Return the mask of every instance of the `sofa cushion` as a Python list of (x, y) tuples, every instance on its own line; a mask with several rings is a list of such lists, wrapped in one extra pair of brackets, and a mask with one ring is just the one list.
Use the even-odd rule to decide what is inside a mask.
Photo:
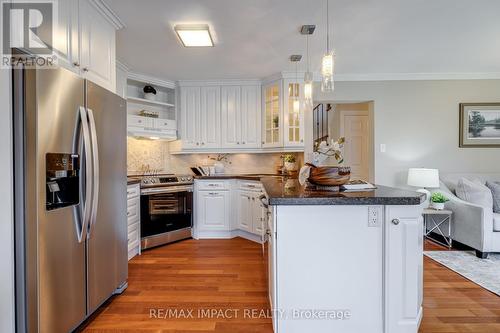
[(499, 232), (500, 232), (500, 214), (498, 213), (494, 213), (493, 216), (493, 230)]
[(500, 183), (487, 181), (486, 186), (491, 190), (493, 199), (493, 211), (496, 213), (500, 213)]
[(472, 181), (461, 177), (457, 184), (456, 191), (456, 196), (463, 200), (483, 207), (492, 211), (493, 209), (493, 201), (492, 194), (491, 190), (479, 181)]

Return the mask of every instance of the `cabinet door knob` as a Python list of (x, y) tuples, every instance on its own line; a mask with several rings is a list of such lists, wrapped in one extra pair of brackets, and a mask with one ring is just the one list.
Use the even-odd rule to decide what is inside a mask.
[(242, 144), (245, 144), (245, 142), (242, 142)]
[(196, 144), (198, 147), (199, 143), (199, 142), (197, 142)]
[(241, 142), (237, 142), (237, 145), (241, 144), (239, 143)]
[(73, 66), (78, 67), (80, 66), (80, 63), (78, 62), (73, 62)]
[(392, 223), (395, 225), (399, 225), (400, 221), (400, 220), (396, 218), (397, 219), (392, 219)]
[(82, 70), (85, 72), (88, 72), (88, 68), (86, 67), (85, 66)]

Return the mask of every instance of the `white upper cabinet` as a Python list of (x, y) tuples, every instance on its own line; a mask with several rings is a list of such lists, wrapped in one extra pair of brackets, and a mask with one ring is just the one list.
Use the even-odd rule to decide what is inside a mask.
[(241, 136), (241, 121), (242, 117), (241, 112), (241, 90), (240, 86), (223, 86), (221, 89), (221, 111), (222, 133), (222, 148), (238, 148), (242, 147)]
[(58, 2), (58, 23), (55, 28), (54, 41), (54, 48), (58, 58), (58, 64), (107, 89), (115, 92), (116, 86), (116, 68), (115, 41), (116, 27), (101, 10), (95, 4), (93, 0), (67, 0)]
[(283, 136), (284, 138), (284, 147), (304, 146), (304, 107), (303, 84), (295, 80), (284, 79), (283, 84), (284, 98), (283, 108), (284, 130)]
[[(303, 113), (302, 106), (298, 112), (293, 108), (293, 96), (288, 95), (288, 83), (292, 87), (302, 102), (301, 84), (292, 85), (291, 80), (279, 79), (262, 86), (261, 81), (179, 81), (180, 91), (180, 115), (182, 130), (180, 140), (170, 147), (172, 153), (186, 153), (195, 151), (221, 153), (228, 152), (260, 152), (303, 151), (304, 147)], [(291, 107), (287, 106), (292, 103)]]
[(182, 87), (180, 91), (180, 100), (181, 108), (180, 106), (181, 113), (182, 131), (181, 135), (183, 148), (191, 149), (196, 148), (200, 148), (200, 144), (201, 138), (199, 129), (200, 117), (200, 87)]
[(80, 66), (84, 77), (110, 90), (115, 91), (116, 67), (115, 42), (115, 27), (87, 0), (79, 0), (80, 14)]
[(123, 98), (127, 99), (127, 78), (128, 72), (127, 68), (117, 62), (116, 71), (116, 94), (117, 94)]
[(242, 86), (241, 89), (241, 143), (244, 148), (259, 148), (261, 145), (260, 139), (261, 135), (260, 129), (261, 117), (261, 90), (260, 86)]
[(262, 145), (264, 148), (271, 147), (280, 147), (283, 145), (282, 134), (282, 109), (281, 105), (282, 103), (281, 98), (282, 94), (281, 83), (281, 79), (263, 86), (263, 91), (264, 97), (263, 104), (262, 135)]
[(75, 72), (79, 72), (79, 68), (75, 66), (79, 64), (78, 43), (78, 10), (74, 10), (78, 8), (78, 0), (67, 0), (65, 1), (59, 1), (57, 5), (57, 13), (58, 17), (57, 24), (54, 28), (53, 41), (53, 46), (60, 66), (67, 68)]
[(209, 86), (205, 87), (201, 87), (200, 120), (200, 128), (201, 136), (200, 141), (201, 148), (216, 148), (220, 147), (221, 140), (220, 121), (220, 112), (221, 108), (220, 95), (220, 87), (216, 86)]

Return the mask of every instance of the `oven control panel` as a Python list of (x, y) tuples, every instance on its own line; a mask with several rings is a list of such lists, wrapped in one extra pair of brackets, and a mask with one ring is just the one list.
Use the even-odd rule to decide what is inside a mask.
[(193, 184), (193, 176), (187, 175), (176, 176), (172, 175), (160, 175), (156, 176), (147, 176), (142, 178), (141, 183), (141, 187), (154, 186), (159, 186), (163, 185), (167, 186), (172, 185), (176, 185)]

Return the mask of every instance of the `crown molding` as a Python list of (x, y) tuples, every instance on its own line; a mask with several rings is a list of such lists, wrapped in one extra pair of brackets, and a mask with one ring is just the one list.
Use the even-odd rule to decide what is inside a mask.
[(104, 0), (87, 0), (115, 27), (116, 31), (125, 27), (125, 25), (121, 19), (118, 16), (109, 6)]
[(219, 80), (181, 80), (177, 81), (178, 86), (184, 87), (195, 86), (219, 86), (242, 85), (261, 85), (262, 80), (258, 79), (221, 79)]
[[(500, 79), (500, 73), (375, 73), (371, 74), (338, 74), (334, 75), (334, 80), (337, 81), (406, 81), (413, 80), (417, 81), (422, 80), (492, 80)], [(314, 78), (321, 80), (321, 77), (319, 73), (315, 73)]]
[[(500, 79), (500, 73), (373, 73), (369, 74), (334, 74), (334, 81), (340, 82), (343, 81), (405, 81), (436, 80), (482, 80), (489, 79), (493, 80)], [(292, 79), (299, 78), (299, 80), (303, 78), (305, 71), (298, 71), (297, 74), (293, 71), (282, 71), (278, 78)], [(313, 72), (313, 80), (316, 82), (321, 82), (322, 77), (320, 72)]]
[(146, 83), (153, 85), (156, 85), (168, 88), (175, 89), (176, 85), (175, 81), (165, 80), (161, 79), (141, 74), (130, 72), (129, 72), (127, 76), (128, 79)]

